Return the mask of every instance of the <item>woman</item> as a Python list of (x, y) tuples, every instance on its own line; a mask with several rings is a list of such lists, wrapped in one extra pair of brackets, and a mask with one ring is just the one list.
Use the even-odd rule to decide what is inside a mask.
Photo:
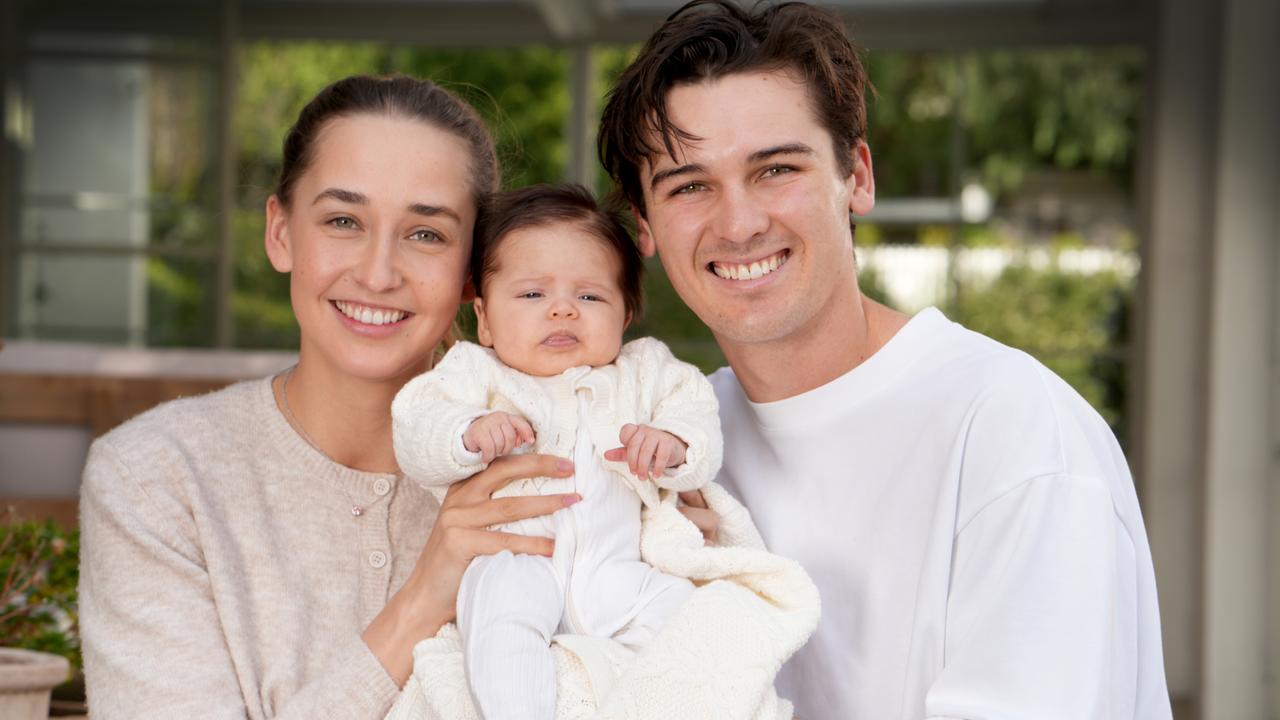
[(397, 472), (391, 441), (390, 402), (405, 381), (423, 371), (448, 332), (460, 302), (472, 296), (464, 280), (477, 204), (498, 185), (493, 142), (472, 108), (428, 81), (352, 77), (326, 88), (306, 106), (286, 138), (280, 183), (267, 204), (266, 250), (275, 269), (291, 274), (291, 301), (302, 332), (298, 365), (281, 374), (155, 408), (96, 441), (91, 451), (83, 482), (80, 608), (89, 706), (95, 718), (176, 717), (375, 718), (386, 713), (412, 669), (412, 648), (452, 619), (460, 577), (473, 556), (501, 551), (550, 555), (551, 540), (485, 531), (492, 524), (547, 514), (578, 500), (576, 494), (495, 499), (489, 495), (515, 478), (570, 475), (568, 460), (534, 455), (505, 458), (452, 490), (441, 505)]

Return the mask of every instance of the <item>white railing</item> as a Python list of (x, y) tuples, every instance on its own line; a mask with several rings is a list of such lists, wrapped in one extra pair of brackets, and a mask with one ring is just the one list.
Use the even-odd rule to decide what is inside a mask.
[(1040, 270), (1056, 267), (1063, 272), (1089, 274), (1110, 271), (1124, 278), (1135, 277), (1140, 267), (1136, 253), (1106, 248), (1089, 247), (1054, 250), (1045, 247), (1023, 248), (961, 248), (953, 252), (946, 248), (911, 245), (882, 245), (856, 249), (859, 267), (874, 269), (881, 283), (895, 306), (904, 311), (911, 312), (943, 302), (947, 296), (954, 261), (954, 277), (962, 283), (979, 286), (993, 281), (1007, 266), (1021, 264)]

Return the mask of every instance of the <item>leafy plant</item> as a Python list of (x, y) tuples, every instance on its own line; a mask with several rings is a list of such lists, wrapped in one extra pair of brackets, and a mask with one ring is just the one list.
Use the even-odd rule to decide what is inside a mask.
[(46, 652), (66, 657), (76, 669), (82, 667), (78, 629), (77, 596), (79, 545), (79, 529), (66, 531), (51, 521), (37, 522), (17, 522), (10, 510), (9, 523), (0, 529), (0, 611), (0, 645)]

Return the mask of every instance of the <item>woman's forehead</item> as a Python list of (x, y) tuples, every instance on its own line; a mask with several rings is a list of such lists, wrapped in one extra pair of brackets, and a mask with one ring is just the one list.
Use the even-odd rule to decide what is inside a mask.
[[(474, 211), (470, 188), (471, 178), (466, 142), (453, 134), (422, 121), (383, 115), (361, 114), (332, 120), (319, 133), (313, 146), (313, 155), (301, 183), (310, 187), (313, 195), (332, 187), (342, 187), (363, 195), (372, 203), (388, 202), (400, 205), (419, 203), (434, 205), (445, 203), (455, 208)], [(311, 202), (312, 198), (302, 197), (303, 202)]]

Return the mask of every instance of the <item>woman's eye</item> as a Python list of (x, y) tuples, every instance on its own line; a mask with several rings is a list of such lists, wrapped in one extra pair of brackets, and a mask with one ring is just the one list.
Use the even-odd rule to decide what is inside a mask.
[(442, 236), (438, 233), (431, 230), (423, 229), (416, 231), (409, 235), (409, 239), (420, 242), (435, 243), (443, 242)]
[(350, 230), (358, 228), (355, 219), (345, 216), (341, 216), (330, 219), (327, 224), (329, 224), (337, 229), (344, 230)]

